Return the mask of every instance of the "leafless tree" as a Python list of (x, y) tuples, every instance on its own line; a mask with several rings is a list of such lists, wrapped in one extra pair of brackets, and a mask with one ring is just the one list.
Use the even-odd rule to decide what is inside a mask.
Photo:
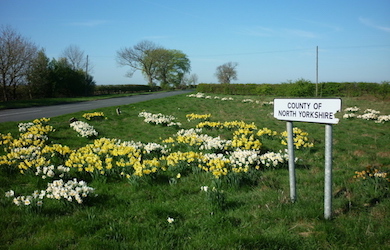
[(23, 37), (8, 25), (4, 27), (1, 27), (0, 34), (0, 78), (4, 101), (7, 101), (11, 98), (16, 98), (16, 94), (17, 86), (24, 84), (26, 84), (26, 80), (28, 72), (36, 55), (38, 50), (37, 46)]
[(130, 69), (126, 75), (131, 78), (135, 71), (140, 70), (144, 75), (147, 79), (150, 86), (154, 86), (153, 80), (157, 77), (159, 62), (162, 53), (160, 53), (163, 48), (157, 45), (150, 41), (145, 40), (140, 42), (131, 48), (123, 48), (117, 51), (117, 63), (121, 66), (130, 66)]
[(229, 62), (227, 63), (226, 63), (217, 67), (215, 75), (220, 83), (224, 83), (228, 84), (232, 81), (230, 80), (237, 80), (237, 72), (236, 68), (238, 65), (238, 63), (236, 62)]
[(197, 74), (191, 74), (189, 77), (189, 84), (192, 85), (196, 85), (198, 81), (198, 77)]
[(182, 79), (182, 80), (181, 84), (185, 86), (190, 85), (196, 85), (197, 81), (198, 83), (198, 78), (197, 74), (190, 74), (192, 75), (186, 74)]
[(86, 71), (87, 63), (86, 57), (84, 55), (84, 51), (83, 51), (76, 45), (70, 45), (63, 51), (61, 57), (66, 58), (69, 63), (74, 70), (81, 70)]

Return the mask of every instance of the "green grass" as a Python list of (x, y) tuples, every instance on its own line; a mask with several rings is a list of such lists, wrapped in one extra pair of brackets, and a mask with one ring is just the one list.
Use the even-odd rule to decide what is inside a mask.
[[(53, 201), (48, 203), (39, 211), (26, 210), (12, 204), (12, 200), (5, 198), (3, 194), (10, 189), (28, 194), (46, 183), (33, 175), (24, 175), (7, 171), (5, 165), (0, 172), (0, 249), (108, 249), (304, 249), (389, 249), (389, 224), (390, 200), (389, 183), (382, 183), (379, 190), (374, 182), (353, 180), (356, 171), (363, 171), (368, 164), (380, 167), (385, 171), (390, 172), (390, 123), (380, 124), (360, 119), (346, 120), (341, 118), (340, 123), (333, 126), (333, 220), (325, 220), (323, 215), (324, 183), (324, 125), (294, 122), (294, 125), (308, 132), (315, 144), (314, 148), (294, 151), (299, 160), (296, 171), (298, 202), (290, 203), (288, 172), (286, 168), (261, 171), (254, 183), (239, 186), (216, 182), (208, 173), (202, 172), (182, 176), (175, 184), (170, 185), (166, 179), (145, 178), (136, 184), (120, 179), (88, 178), (88, 185), (94, 187), (98, 195), (82, 205), (66, 205)], [(99, 137), (158, 143), (177, 132), (176, 128), (150, 125), (137, 115), (142, 111), (172, 115), (187, 129), (195, 126), (196, 122), (186, 120), (186, 114), (192, 113), (203, 114), (211, 113), (211, 121), (225, 121), (242, 120), (248, 123), (254, 122), (258, 128), (266, 127), (279, 132), (284, 131), (287, 123), (274, 119), (271, 113), (274, 107), (241, 102), (246, 96), (233, 96), (234, 101), (190, 98), (183, 95), (122, 106), (122, 115), (117, 115), (114, 107), (91, 110), (105, 112), (106, 120), (88, 121), (99, 133)], [(68, 120), (73, 116), (83, 121), (82, 112), (52, 118), (49, 124), (56, 129), (50, 138), (51, 142), (66, 145), (74, 149), (84, 146), (94, 140), (79, 137), (69, 126)], [(366, 99), (343, 98), (343, 108), (357, 106), (364, 110), (368, 108), (379, 110), (383, 114), (390, 114), (390, 102)], [(215, 206), (216, 202), (199, 189), (204, 185), (211, 187), (217, 185), (226, 199), (221, 207)], [(0, 123), (0, 134), (10, 132), (17, 137), (17, 122)], [(277, 141), (263, 140), (264, 148), (274, 151), (285, 148)], [(211, 135), (230, 139), (232, 131), (215, 130), (206, 132)], [(248, 97), (269, 102), (271, 98)], [(172, 225), (166, 221), (168, 217), (174, 218)]]

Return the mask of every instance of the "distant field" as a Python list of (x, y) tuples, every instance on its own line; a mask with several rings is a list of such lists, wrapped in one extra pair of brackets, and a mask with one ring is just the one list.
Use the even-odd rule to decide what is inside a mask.
[[(373, 98), (342, 98), (342, 108), (357, 108), (339, 113), (340, 123), (333, 126), (333, 193), (332, 220), (324, 220), (324, 125), (299, 122), (293, 122), (298, 129), (296, 155), (297, 202), (291, 203), (289, 195), (289, 182), (283, 133), (286, 128), (286, 122), (276, 120), (273, 115), (272, 97), (213, 95), (191, 96), (181, 95), (129, 105), (121, 106), (119, 115), (115, 107), (70, 114), (19, 126), (24, 132), (19, 132), (17, 122), (0, 123), (2, 154), (0, 172), (0, 232), (0, 245), (5, 249), (35, 248), (90, 249), (281, 249), (386, 249), (390, 244), (389, 236), (390, 192), (389, 187), (390, 157), (390, 121), (378, 123), (378, 116), (390, 115), (390, 101)], [(56, 193), (57, 188), (47, 189), (48, 184), (61, 179), (65, 182), (75, 179), (85, 181)], [(80, 120), (79, 129), (90, 127), (82, 132), (69, 126), (69, 120), (72, 116)], [(377, 115), (375, 120), (365, 120), (365, 114)], [(96, 131), (98, 136), (80, 137), (92, 131)], [(347, 114), (355, 113), (356, 117), (342, 118)], [(47, 190), (40, 199), (40, 190)]]

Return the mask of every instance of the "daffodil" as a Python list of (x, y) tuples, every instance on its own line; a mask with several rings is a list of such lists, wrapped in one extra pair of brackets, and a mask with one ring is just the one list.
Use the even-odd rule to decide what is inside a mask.
[(102, 112), (93, 112), (91, 113), (87, 113), (83, 114), (83, 117), (88, 120), (99, 119), (104, 118), (104, 113)]
[(168, 223), (172, 224), (175, 220), (173, 219), (175, 218), (168, 217), (167, 219)]

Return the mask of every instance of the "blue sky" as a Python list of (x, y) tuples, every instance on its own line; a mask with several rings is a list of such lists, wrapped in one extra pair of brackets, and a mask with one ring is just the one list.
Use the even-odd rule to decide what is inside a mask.
[(215, 71), (218, 66), (230, 61), (238, 63), (238, 80), (233, 83), (278, 83), (303, 78), (316, 82), (316, 46), (319, 46), (319, 82), (332, 81), (342, 82), (351, 81), (378, 82), (390, 80), (390, 0), (298, 0), (294, 1), (236, 0), (165, 0), (161, 1), (145, 0), (115, 0), (111, 1), (95, 0), (62, 1), (45, 0), (0, 0), (0, 25), (9, 25), (25, 37), (44, 49), (49, 58), (58, 58), (64, 49), (70, 45), (76, 45), (88, 55), (93, 67), (92, 75), (98, 84), (147, 84), (140, 71), (131, 78), (125, 77), (128, 68), (118, 66), (116, 62), (116, 52), (121, 48), (133, 46), (143, 40), (149, 40), (168, 49), (177, 49), (187, 54), (191, 62), (192, 73), (197, 74), (199, 82), (216, 83)]

